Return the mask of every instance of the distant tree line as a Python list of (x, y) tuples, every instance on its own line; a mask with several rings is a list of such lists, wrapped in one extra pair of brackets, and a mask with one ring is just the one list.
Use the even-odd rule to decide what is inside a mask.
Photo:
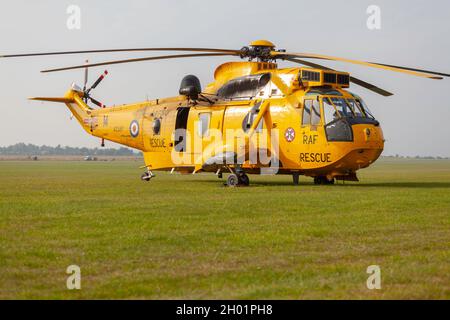
[(428, 160), (426, 159), (433, 160), (433, 159), (435, 160), (450, 159), (449, 157), (433, 156), (418, 156), (420, 155), (412, 156), (404, 156), (396, 154), (397, 155), (383, 155), (382, 158), (389, 158), (408, 159), (421, 159)]
[(75, 147), (63, 146), (59, 145), (55, 147), (43, 145), (39, 146), (32, 144), (18, 143), (13, 145), (4, 147), (0, 147), (0, 155), (26, 155), (30, 156), (47, 155), (82, 155), (87, 156), (87, 155), (110, 156), (131, 156), (138, 155), (138, 153), (129, 148), (123, 147), (118, 148), (120, 149), (110, 148), (91, 148), (81, 147), (83, 148)]

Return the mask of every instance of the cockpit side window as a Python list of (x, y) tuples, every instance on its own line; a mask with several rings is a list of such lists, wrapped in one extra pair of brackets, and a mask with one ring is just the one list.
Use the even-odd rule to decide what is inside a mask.
[(323, 106), (324, 120), (324, 124), (328, 124), (333, 121), (339, 118), (340, 117), (337, 112), (335, 108), (328, 98), (323, 98)]
[(311, 124), (310, 123), (311, 118), (311, 114), (312, 100), (308, 100), (310, 99), (304, 101), (304, 106), (303, 110), (302, 123), (303, 126)]

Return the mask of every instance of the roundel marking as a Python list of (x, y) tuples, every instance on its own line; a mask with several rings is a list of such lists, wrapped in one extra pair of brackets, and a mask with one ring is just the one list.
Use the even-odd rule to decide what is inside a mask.
[(138, 121), (134, 120), (130, 123), (130, 125), (129, 130), (132, 137), (137, 137), (139, 134), (139, 125)]
[(287, 128), (284, 134), (284, 136), (287, 142), (292, 142), (295, 138), (295, 131), (292, 127), (288, 127), (290, 128)]

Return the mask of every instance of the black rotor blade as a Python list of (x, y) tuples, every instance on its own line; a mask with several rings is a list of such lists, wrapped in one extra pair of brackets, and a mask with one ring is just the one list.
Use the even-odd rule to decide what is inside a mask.
[[(374, 85), (359, 79), (351, 76), (350, 79), (351, 82), (363, 87), (369, 90), (379, 94), (383, 96), (391, 96), (394, 94)], [(291, 58), (286, 58), (285, 60), (309, 66), (314, 68), (328, 70), (335, 71), (334, 69), (304, 60)]]
[(412, 68), (400, 66), (386, 64), (371, 62), (369, 63), (376, 64), (382, 66), (407, 70), (418, 72), (423, 72), (436, 75), (447, 77), (450, 77), (450, 74), (433, 71)]
[(108, 76), (108, 72), (106, 69), (104, 72), (93, 84), (86, 92), (87, 92), (88, 95), (89, 93), (92, 89), (95, 89), (98, 85), (106, 76), (107, 74)]
[(388, 96), (392, 96), (394, 94), (390, 92), (376, 86), (372, 84), (359, 79), (354, 77), (350, 76), (350, 80), (351, 82), (367, 89), (374, 92), (386, 97)]
[(441, 75), (450, 76), (444, 73), (432, 72), (424, 70), (405, 67), (394, 66), (377, 63), (338, 57), (328, 56), (319, 54), (305, 53), (293, 53), (272, 51), (271, 56), (275, 59), (300, 58), (315, 59), (319, 59), (342, 62), (380, 69), (398, 72), (410, 75), (422, 77), (430, 79), (439, 80), (443, 79)]
[(91, 100), (92, 104), (93, 103), (101, 108), (104, 108), (105, 107), (102, 103), (95, 99), (91, 97), (88, 98)]
[(6, 58), (27, 57), (38, 56), (61, 55), (79, 54), (100, 53), (128, 52), (156, 51), (184, 51), (199, 52), (222, 53), (231, 53), (238, 54), (242, 51), (238, 50), (227, 49), (213, 48), (126, 48), (124, 49), (110, 49), (90, 50), (70, 51), (48, 52), (35, 53), (15, 54), (10, 54), (0, 55), (0, 58)]
[(238, 54), (222, 53), (203, 53), (199, 54), (190, 54), (170, 55), (160, 56), (141, 58), (130, 59), (110, 61), (106, 62), (90, 64), (86, 65), (80, 65), (68, 67), (59, 68), (40, 71), (43, 73), (62, 71), (90, 67), (103, 66), (105, 65), (120, 64), (133, 62), (137, 62), (155, 60), (171, 59), (180, 58), (197, 57), (220, 56), (235, 56)]

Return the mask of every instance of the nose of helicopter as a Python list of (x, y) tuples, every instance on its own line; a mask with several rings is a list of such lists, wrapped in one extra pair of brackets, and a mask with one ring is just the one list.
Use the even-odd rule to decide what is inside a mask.
[(367, 167), (376, 160), (377, 160), (384, 148), (384, 139), (382, 130), (379, 125), (367, 124), (358, 124), (353, 126), (354, 148), (352, 153), (355, 157), (351, 157), (352, 161), (357, 169)]

